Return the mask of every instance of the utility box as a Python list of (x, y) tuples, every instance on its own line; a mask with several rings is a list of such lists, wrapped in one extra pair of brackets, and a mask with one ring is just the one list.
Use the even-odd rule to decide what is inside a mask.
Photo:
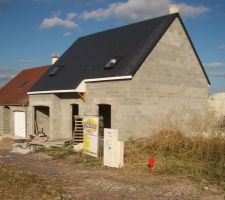
[(103, 163), (105, 166), (119, 168), (123, 167), (124, 163), (124, 142), (120, 141), (118, 141), (118, 130), (114, 129), (109, 129), (105, 128), (104, 131), (104, 159)]

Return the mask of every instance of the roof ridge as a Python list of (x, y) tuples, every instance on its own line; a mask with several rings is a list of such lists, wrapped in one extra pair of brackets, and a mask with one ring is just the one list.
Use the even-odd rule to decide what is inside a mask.
[[(147, 20), (116, 28), (107, 30), (82, 37), (75, 41), (62, 55), (59, 59), (56, 65), (59, 64), (65, 67), (54, 76), (49, 76), (49, 72), (46, 72), (34, 86), (28, 92), (51, 91), (66, 91), (78, 86), (84, 79), (93, 78), (106, 78), (110, 77), (133, 76), (137, 71), (147, 57), (152, 51), (165, 33), (174, 21), (176, 19), (182, 20), (179, 13), (175, 13)], [(121, 60), (109, 70), (106, 70), (104, 67), (113, 56), (124, 56)]]
[(148, 21), (157, 20), (161, 18), (165, 18), (171, 16), (178, 16), (180, 17), (179, 13), (172, 13), (174, 14), (169, 14), (161, 16), (160, 16), (153, 18), (142, 20), (132, 23), (131, 23), (124, 25), (112, 28), (110, 28), (106, 30), (99, 31), (94, 33), (88, 34), (77, 38), (77, 40), (78, 40), (89, 37), (89, 36), (93, 36), (97, 34), (105, 33), (106, 32), (120, 29), (129, 27), (130, 26), (135, 26), (135, 25), (148, 22)]
[[(138, 51), (143, 51), (143, 54), (140, 54), (142, 58), (138, 59), (140, 60), (136, 68), (132, 68), (130, 69), (134, 69), (130, 72), (134, 75), (140, 67), (145, 60), (146, 58), (152, 51), (158, 43), (162, 37), (174, 21), (177, 17), (180, 18), (179, 12), (174, 14), (170, 14), (166, 16), (168, 17), (169, 16), (171, 17), (171, 21), (168, 23), (162, 20), (162, 21), (156, 28), (153, 32), (153, 34), (149, 35), (141, 49)], [(151, 36), (155, 34), (157, 34), (158, 35), (157, 40), (153, 40)], [(138, 58), (134, 58), (132, 59), (136, 59)], [(133, 64), (135, 63), (133, 62), (132, 62)], [(172, 17), (173, 15), (173, 19)], [(152, 46), (151, 44), (152, 42)]]
[(50, 63), (49, 65), (45, 65), (36, 67), (26, 68), (23, 69), (18, 73), (26, 71), (30, 71), (36, 69), (48, 67), (52, 66), (51, 65)]

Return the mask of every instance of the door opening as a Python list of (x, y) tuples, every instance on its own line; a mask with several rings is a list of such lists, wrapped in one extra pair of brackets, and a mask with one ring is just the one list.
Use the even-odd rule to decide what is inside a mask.
[(76, 130), (75, 129), (75, 120), (74, 116), (77, 115), (79, 115), (79, 108), (78, 104), (72, 104), (72, 131)]
[(38, 134), (42, 134), (48, 136), (49, 136), (49, 118), (50, 116), (49, 111), (49, 107), (45, 106), (35, 106), (35, 123), (34, 125), (35, 129), (35, 133)]
[(103, 117), (103, 120), (104, 128), (111, 128), (111, 105), (107, 104), (100, 104), (98, 105), (99, 107), (99, 115)]

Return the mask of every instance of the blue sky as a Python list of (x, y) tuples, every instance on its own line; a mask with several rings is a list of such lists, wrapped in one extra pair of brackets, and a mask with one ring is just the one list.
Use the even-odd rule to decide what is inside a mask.
[(146, 19), (168, 14), (168, 8), (170, 4), (178, 4), (182, 17), (199, 55), (205, 67), (207, 73), (212, 84), (209, 90), (210, 94), (217, 92), (225, 91), (225, 0), (118, 0), (0, 0), (0, 86), (4, 84), (19, 71), (25, 68), (39, 66), (49, 64), (51, 55), (56, 52), (62, 54), (78, 37), (92, 33)]

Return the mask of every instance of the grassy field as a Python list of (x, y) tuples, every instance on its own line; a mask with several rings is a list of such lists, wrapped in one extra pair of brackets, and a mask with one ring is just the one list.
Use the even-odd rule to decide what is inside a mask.
[(55, 180), (51, 180), (50, 178), (44, 180), (37, 176), (28, 174), (13, 167), (1, 163), (0, 166), (0, 199), (3, 200), (17, 200), (21, 199), (26, 200), (69, 200), (69, 198), (65, 195), (64, 191), (60, 188)]
[[(186, 134), (175, 128), (166, 128), (151, 135), (148, 138), (135, 140), (131, 139), (125, 143), (125, 167), (117, 171), (120, 177), (134, 177), (140, 180), (146, 180), (149, 176), (148, 159), (152, 158), (156, 159), (156, 163), (153, 169), (153, 176), (161, 178), (166, 177), (173, 177), (178, 178), (182, 177), (191, 179), (195, 181), (206, 182), (206, 185), (217, 185), (225, 191), (225, 138), (222, 127), (215, 124), (212, 130), (212, 134)], [(0, 199), (4, 200), (8, 199), (13, 200), (21, 199), (26, 200), (34, 199), (41, 200), (69, 200), (69, 198), (58, 181), (50, 176), (46, 177), (33, 175), (19, 169), (19, 168), (0, 163)], [(83, 168), (88, 169), (93, 168), (101, 170), (102, 163), (102, 158), (96, 159), (80, 153), (76, 154), (73, 150), (73, 143), (63, 148), (47, 149), (40, 150), (56, 159), (65, 159), (77, 165), (80, 170)], [(6, 149), (12, 144), (12, 140), (3, 140), (1, 148)], [(93, 177), (94, 183), (97, 177)], [(74, 179), (78, 180), (80, 175)], [(85, 175), (86, 178), (91, 176)]]
[[(225, 137), (220, 133), (211, 135), (197, 134), (193, 134), (187, 135), (180, 131), (173, 128), (174, 129), (164, 129), (144, 139), (133, 140), (131, 139), (125, 143), (125, 167), (121, 170), (125, 173), (131, 173), (138, 177), (145, 177), (149, 170), (147, 165), (148, 159), (152, 157), (156, 159), (156, 163), (153, 169), (153, 174), (156, 176), (185, 176), (197, 181), (205, 180), (213, 184), (215, 183), (221, 186), (225, 191)], [(77, 164), (79, 163), (85, 166), (102, 166), (102, 158), (98, 159), (81, 154), (74, 154), (72, 146), (65, 147), (67, 148), (46, 150), (44, 151), (55, 158), (65, 158)]]
[(148, 158), (152, 157), (156, 159), (156, 164), (153, 170), (154, 175), (161, 175), (184, 176), (189, 177), (195, 180), (206, 180), (212, 183), (216, 183), (225, 189), (225, 137), (220, 134), (205, 136), (201, 134), (194, 134), (189, 136), (184, 134), (178, 130), (169, 130), (163, 130), (150, 136), (148, 139), (130, 140), (126, 143), (125, 152), (125, 161), (126, 165), (125, 168), (140, 175), (145, 174), (148, 169), (147, 164)]

